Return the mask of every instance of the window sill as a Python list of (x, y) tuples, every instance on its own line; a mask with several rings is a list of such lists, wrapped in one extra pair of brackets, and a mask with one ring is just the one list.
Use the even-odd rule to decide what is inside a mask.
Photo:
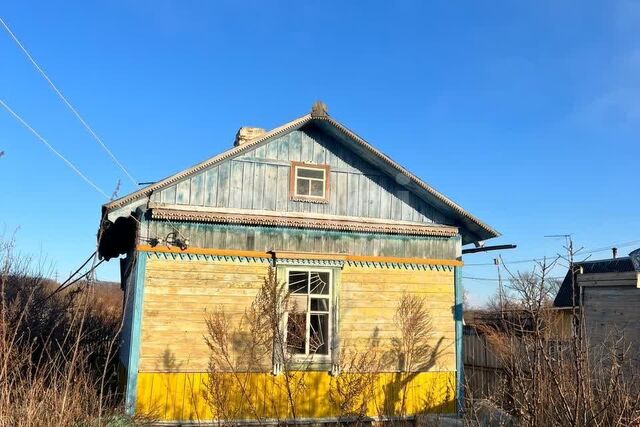
[(301, 196), (292, 196), (291, 195), (290, 200), (294, 201), (305, 202), (315, 203), (322, 204), (328, 204), (329, 200), (326, 198), (320, 198)]
[(289, 370), (312, 371), (330, 371), (332, 364), (330, 356), (293, 356), (291, 361), (289, 363)]

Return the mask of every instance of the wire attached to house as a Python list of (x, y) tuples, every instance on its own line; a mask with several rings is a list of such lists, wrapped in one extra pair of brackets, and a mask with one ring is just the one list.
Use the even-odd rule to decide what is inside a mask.
[(0, 98), (0, 104), (18, 121), (34, 135), (51, 151), (88, 184), (106, 198), (109, 199), (109, 195), (105, 192), (86, 176), (70, 161), (59, 152), (43, 137), (13, 110)]
[[(579, 255), (589, 255), (595, 253), (612, 250), (610, 249), (614, 247), (619, 248), (633, 246), (640, 244), (640, 240), (631, 241), (622, 243), (614, 243), (610, 245), (594, 249), (587, 250), (585, 249), (574, 252), (574, 256)], [(544, 261), (545, 257), (538, 257), (538, 258), (518, 260), (514, 261), (509, 261), (502, 263), (511, 265), (514, 264), (521, 264), (535, 262), (540, 262)], [(474, 266), (487, 266), (494, 265), (493, 261), (488, 263), (465, 263), (464, 265), (465, 267)], [(550, 259), (556, 256), (547, 256), (546, 259)]]
[(0, 16), (0, 22), (5, 29), (27, 58), (52, 88), (58, 96), (81, 123), (94, 139), (104, 150), (108, 154), (112, 160), (126, 175), (136, 188), (137, 186), (137, 182), (96, 133), (61, 92), (35, 60), (11, 30), (2, 18)]
[(98, 262), (93, 264), (89, 270), (77, 277), (74, 277), (93, 259), (95, 259), (96, 251), (94, 251), (84, 263), (72, 274), (63, 282), (51, 293), (45, 297), (33, 304), (38, 305), (45, 302), (57, 294), (63, 291), (89, 275), (94, 272), (97, 267), (102, 264), (105, 260), (103, 259)]

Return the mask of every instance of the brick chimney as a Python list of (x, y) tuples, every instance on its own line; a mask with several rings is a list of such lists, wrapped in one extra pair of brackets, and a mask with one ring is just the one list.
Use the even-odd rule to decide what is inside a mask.
[(235, 137), (234, 146), (238, 146), (243, 144), (249, 141), (259, 137), (266, 133), (266, 130), (262, 128), (252, 127), (240, 127)]

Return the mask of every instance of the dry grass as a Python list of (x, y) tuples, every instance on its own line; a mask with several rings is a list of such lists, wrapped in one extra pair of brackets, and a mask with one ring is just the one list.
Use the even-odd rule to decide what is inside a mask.
[(15, 256), (12, 242), (0, 241), (0, 426), (81, 425), (105, 425), (119, 416), (120, 398), (117, 392), (117, 376), (116, 355), (122, 303), (120, 289), (116, 286), (84, 281), (52, 296), (52, 292), (58, 285), (34, 269), (29, 259)]
[[(575, 308), (572, 312), (573, 335), (564, 341), (558, 341), (557, 332), (553, 326), (558, 312), (549, 307), (558, 286), (547, 278), (555, 262), (545, 262), (540, 263), (532, 273), (511, 273), (503, 306), (496, 307), (493, 321), (480, 328), (502, 368), (495, 388), (483, 404), (495, 407), (494, 414), (499, 414), (507, 424), (514, 423), (525, 426), (633, 426), (640, 426), (640, 372), (630, 356), (628, 347), (624, 342), (624, 336), (612, 330), (609, 339), (601, 343), (590, 343), (585, 332), (585, 321), (581, 312)], [(472, 425), (485, 425), (486, 419), (476, 411), (477, 405), (471, 392), (466, 394), (469, 404), (468, 423)], [(567, 263), (573, 267), (573, 249), (567, 258)], [(578, 287), (573, 283), (574, 293)]]

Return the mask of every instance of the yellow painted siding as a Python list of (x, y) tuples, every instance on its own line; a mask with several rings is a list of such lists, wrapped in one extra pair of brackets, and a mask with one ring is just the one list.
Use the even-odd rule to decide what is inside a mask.
[(391, 347), (391, 340), (398, 334), (394, 320), (394, 315), (403, 292), (423, 297), (430, 315), (433, 328), (430, 345), (437, 354), (436, 363), (428, 370), (435, 371), (455, 371), (455, 324), (453, 320), (452, 307), (454, 303), (454, 273), (450, 271), (364, 268), (345, 266), (341, 275), (340, 294), (340, 339), (342, 344), (364, 351), (371, 345), (371, 341), (376, 341), (383, 350)]
[[(203, 339), (206, 334), (205, 316), (221, 306), (232, 319), (240, 321), (245, 309), (249, 307), (267, 274), (268, 263), (255, 261), (231, 262), (198, 260), (160, 259), (152, 256), (148, 259), (145, 277), (140, 361), (137, 391), (137, 409), (165, 420), (195, 420), (212, 418), (203, 394), (210, 353)], [(410, 374), (406, 409), (410, 413), (426, 410), (454, 412), (455, 369), (454, 342), (454, 323), (451, 308), (454, 302), (454, 273), (443, 268), (439, 270), (391, 268), (365, 268), (345, 265), (340, 275), (339, 292), (339, 338), (345, 347), (366, 351), (372, 337), (376, 337), (383, 350), (389, 348), (392, 339), (397, 333), (393, 319), (398, 302), (404, 292), (424, 296), (433, 324), (433, 346), (438, 348), (437, 360), (424, 372)], [(282, 376), (273, 376), (267, 373), (251, 373), (251, 398), (260, 401), (261, 417), (282, 419), (290, 416), (282, 390)], [(325, 371), (305, 373), (306, 392), (301, 394), (296, 405), (302, 409), (298, 417), (331, 417), (337, 415), (327, 399), (331, 378)], [(378, 416), (382, 407), (387, 415), (393, 415), (398, 401), (397, 390), (401, 381), (398, 373), (382, 372), (377, 375), (378, 395), (371, 403), (369, 416)], [(246, 407), (238, 411), (242, 418), (254, 418)], [(395, 366), (383, 366), (382, 371), (392, 371)]]
[[(195, 421), (212, 419), (212, 412), (206, 398), (206, 384), (209, 375), (203, 373), (140, 373), (138, 379), (137, 401), (136, 410), (140, 413), (150, 414), (161, 420), (188, 420)], [(233, 395), (238, 397), (229, 403), (227, 410), (235, 414), (235, 419), (255, 419), (256, 415), (263, 419), (277, 419), (281, 420), (291, 418), (291, 412), (287, 399), (282, 375), (278, 376), (255, 373), (248, 376), (248, 399), (243, 399), (239, 391)], [(406, 388), (405, 415), (426, 412), (451, 413), (455, 411), (454, 393), (455, 385), (455, 372), (425, 372), (411, 375)], [(339, 416), (338, 410), (331, 405), (328, 395), (331, 385), (332, 378), (327, 372), (305, 372), (303, 377), (305, 392), (299, 393), (294, 404), (298, 418), (326, 418)], [(381, 373), (376, 376), (375, 397), (369, 400), (367, 415), (373, 417), (382, 415), (391, 416), (398, 415), (403, 397), (401, 383), (407, 374), (389, 373)], [(250, 405), (246, 404), (247, 400), (255, 403)], [(300, 379), (299, 375), (293, 381)]]
[(152, 257), (147, 262), (144, 288), (140, 367), (140, 371), (180, 371), (203, 372), (207, 370), (209, 358), (209, 352), (204, 340), (206, 332), (205, 317), (221, 306), (231, 319), (239, 320), (247, 307), (251, 304), (267, 273), (268, 264), (257, 262), (223, 262), (163, 260)]

